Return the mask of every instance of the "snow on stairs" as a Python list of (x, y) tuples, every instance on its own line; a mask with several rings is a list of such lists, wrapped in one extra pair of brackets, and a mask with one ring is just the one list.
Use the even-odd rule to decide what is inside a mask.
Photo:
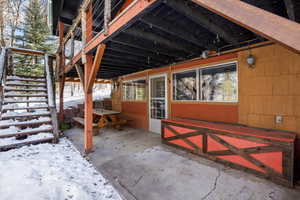
[(7, 76), (6, 79), (3, 90), (3, 99), (1, 107), (0, 122), (0, 151), (4, 151), (24, 146), (24, 145), (37, 144), (47, 142), (53, 142), (56, 140), (54, 132), (55, 130), (55, 126), (53, 126), (52, 114), (49, 106), (48, 105), (48, 98), (47, 81), (45, 77), (38, 77), (14, 75), (12, 76)]

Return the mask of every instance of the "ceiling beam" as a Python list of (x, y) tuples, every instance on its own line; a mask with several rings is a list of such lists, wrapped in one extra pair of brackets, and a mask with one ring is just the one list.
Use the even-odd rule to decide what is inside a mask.
[(141, 51), (137, 51), (139, 50), (133, 48), (133, 50), (129, 48), (126, 48), (126, 46), (115, 44), (117, 45), (113, 44), (112, 45), (108, 45), (110, 46), (106, 49), (109, 50), (120, 53), (127, 55), (135, 56), (138, 57), (142, 57), (147, 59), (149, 58), (163, 63), (163, 62), (167, 63), (170, 59), (171, 60), (170, 58), (162, 56), (158, 54), (150, 53)]
[(156, 57), (154, 58), (165, 60), (166, 62), (173, 59), (172, 58), (172, 57), (164, 55), (158, 52), (154, 52), (147, 50), (139, 48), (137, 48), (125, 45), (126, 44), (121, 44), (114, 42), (110, 42), (107, 47), (121, 52), (125, 52), (129, 53), (133, 55), (137, 55), (149, 57)]
[(217, 25), (213, 22), (208, 19), (207, 15), (201, 12), (202, 11), (196, 8), (197, 7), (192, 7), (187, 4), (187, 1), (179, 0), (166, 0), (166, 4), (177, 11), (177, 12), (181, 13), (191, 20), (205, 28), (216, 35), (218, 35), (227, 42), (233, 44), (237, 44), (238, 42), (238, 38), (235, 38), (231, 32), (226, 31), (221, 27)]
[(300, 54), (300, 24), (297, 23), (264, 10), (241, 1), (231, 0), (191, 0), (194, 2), (236, 23), (259, 35), (276, 42)]
[(118, 44), (137, 49), (142, 51), (146, 51), (150, 52), (154, 54), (166, 56), (170, 58), (171, 59), (173, 59), (177, 57), (183, 56), (184, 54), (177, 52), (164, 48), (163, 49), (160, 45), (151, 43), (151, 42), (146, 41), (142, 42), (142, 41), (127, 35), (126, 36), (122, 35), (112, 39), (111, 41)]
[(162, 45), (167, 47), (171, 49), (175, 49), (186, 52), (186, 53), (195, 55), (201, 55), (199, 54), (203, 51), (194, 46), (184, 42), (184, 41), (179, 44), (179, 42), (175, 40), (172, 40), (168, 38), (166, 38), (154, 33), (155, 32), (149, 32), (143, 31), (139, 29), (135, 28), (132, 28), (125, 30), (125, 32), (133, 36), (151, 41), (155, 43), (159, 43)]
[(108, 49), (106, 52), (106, 56), (107, 55), (119, 56), (121, 60), (122, 58), (127, 59), (135, 61), (138, 61), (150, 64), (165, 63), (164, 61), (160, 59), (161, 60), (154, 59), (156, 58), (149, 57), (132, 55), (127, 53), (121, 52), (117, 51), (119, 50)]
[(151, 66), (148, 66), (148, 65), (144, 63), (140, 63), (128, 61), (118, 59), (118, 58), (107, 56), (106, 55), (103, 59), (103, 62), (107, 63), (105, 62), (107, 62), (117, 65), (121, 65), (123, 64), (133, 66), (139, 66), (145, 68), (151, 68)]
[(180, 38), (183, 40), (185, 40), (201, 48), (205, 48), (208, 49), (208, 43), (204, 43), (206, 42), (203, 40), (199, 40), (199, 38), (196, 38), (193, 34), (188, 32), (185, 27), (180, 26), (177, 24), (173, 24), (163, 19), (157, 18), (154, 16), (148, 16), (140, 19), (142, 22), (152, 27), (152, 26), (160, 30), (169, 34)]

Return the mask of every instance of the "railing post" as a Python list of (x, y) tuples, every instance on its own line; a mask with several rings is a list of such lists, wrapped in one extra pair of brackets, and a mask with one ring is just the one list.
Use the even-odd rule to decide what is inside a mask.
[(0, 61), (0, 110), (2, 109), (3, 99), (3, 80), (4, 82), (3, 77), (5, 76), (5, 72), (6, 56), (6, 48), (4, 47), (3, 46), (1, 50)]
[(109, 27), (108, 27), (111, 20), (111, 0), (105, 0), (104, 5), (104, 35), (108, 35), (109, 33)]
[(58, 142), (59, 135), (58, 130), (57, 113), (55, 105), (53, 90), (53, 87), (51, 75), (49, 65), (49, 57), (46, 53), (45, 55), (45, 60), (44, 58), (45, 64), (45, 68), (47, 85), (48, 103), (49, 109), (51, 116), (52, 120), (53, 132), (55, 139), (54, 143)]

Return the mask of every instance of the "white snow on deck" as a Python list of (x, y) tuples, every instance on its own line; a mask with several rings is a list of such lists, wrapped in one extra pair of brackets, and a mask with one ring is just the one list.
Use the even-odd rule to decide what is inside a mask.
[[(26, 139), (22, 140), (18, 140), (14, 137), (4, 138), (0, 139), (0, 146), (5, 146), (17, 144), (25, 142), (29, 142), (37, 140), (47, 139), (51, 139), (53, 138), (53, 134), (51, 133), (38, 133), (40, 134), (32, 135), (28, 136)], [(1, 195), (1, 191), (0, 194)], [(1, 196), (0, 197), (1, 200)]]
[(120, 197), (112, 186), (94, 169), (92, 165), (82, 158), (78, 151), (74, 147), (67, 139), (61, 139), (59, 144), (43, 144), (31, 146), (0, 153), (0, 164), (0, 172), (0, 200), (19, 200), (23, 199), (34, 200), (109, 200), (120, 200)]
[(47, 115), (51, 113), (48, 111), (43, 111), (27, 112), (19, 112), (13, 111), (15, 112), (9, 112), (2, 114), (2, 117), (13, 117), (24, 116), (28, 116), (43, 115)]

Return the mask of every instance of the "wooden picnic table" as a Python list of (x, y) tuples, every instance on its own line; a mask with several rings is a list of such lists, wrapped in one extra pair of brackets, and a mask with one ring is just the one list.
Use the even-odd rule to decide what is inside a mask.
[(122, 125), (126, 124), (127, 122), (127, 120), (121, 119), (120, 120), (118, 116), (121, 112), (111, 110), (107, 110), (99, 108), (93, 110), (93, 114), (100, 117), (100, 118), (97, 123), (99, 128), (102, 128), (110, 124), (118, 129), (120, 129)]
[(111, 110), (109, 110), (98, 108), (99, 109), (95, 109), (93, 110), (93, 114), (94, 114), (98, 116), (114, 115), (116, 115), (120, 114), (120, 112)]

